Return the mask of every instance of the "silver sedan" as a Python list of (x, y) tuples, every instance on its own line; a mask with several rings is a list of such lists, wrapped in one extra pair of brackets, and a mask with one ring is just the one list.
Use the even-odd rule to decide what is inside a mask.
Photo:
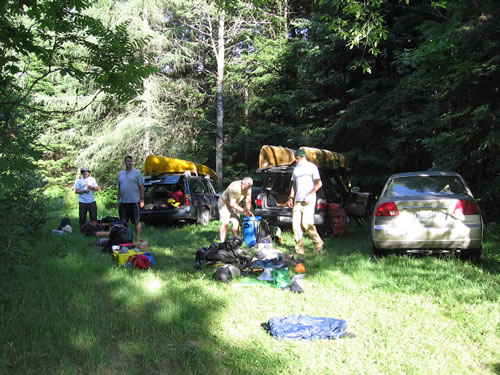
[(483, 222), (480, 210), (470, 190), (464, 180), (458, 173), (437, 171), (401, 173), (390, 176), (383, 189), (374, 211), (371, 224), (371, 231), (374, 255), (385, 255), (390, 252), (423, 253), (427, 254), (442, 253), (453, 253), (478, 261), (482, 254), (483, 232)]

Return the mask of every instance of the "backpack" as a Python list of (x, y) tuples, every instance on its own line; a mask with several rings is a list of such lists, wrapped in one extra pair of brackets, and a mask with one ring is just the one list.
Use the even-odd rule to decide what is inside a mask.
[(258, 230), (257, 239), (257, 243), (271, 243), (273, 239), (273, 234), (267, 221), (263, 219), (260, 222)]
[(119, 245), (126, 242), (132, 242), (133, 237), (132, 232), (127, 223), (123, 221), (117, 221), (112, 223), (112, 225), (109, 236), (109, 239), (106, 245), (103, 249), (103, 252), (107, 252), (112, 253), (112, 246)]
[(348, 226), (348, 219), (347, 215), (345, 211), (340, 204), (332, 203), (328, 205), (329, 217), (334, 237), (335, 236), (342, 236), (347, 234)]
[(203, 247), (196, 250), (196, 259), (195, 268), (200, 269), (204, 263), (211, 264), (221, 263), (238, 265), (244, 267), (251, 262), (252, 258), (246, 251), (239, 248), (243, 242), (243, 240), (240, 236), (236, 236), (226, 241), (218, 243), (213, 243), (208, 247)]
[(62, 218), (59, 225), (57, 229), (60, 230), (61, 230), (66, 226), (68, 225), (71, 226), (71, 222), (67, 214), (66, 216)]

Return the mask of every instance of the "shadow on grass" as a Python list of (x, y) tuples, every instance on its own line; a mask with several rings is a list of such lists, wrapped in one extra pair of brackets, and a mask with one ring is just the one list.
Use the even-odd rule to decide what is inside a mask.
[[(17, 374), (65, 373), (103, 374), (256, 374), (264, 368), (266, 373), (278, 373), (286, 366), (280, 356), (266, 351), (266, 345), (239, 345), (219, 332), (221, 325), (218, 320), (226, 308), (223, 288), (214, 288), (201, 272), (196, 272), (193, 267), (196, 250), (217, 240), (218, 224), (212, 223), (206, 227), (186, 225), (178, 228), (144, 228), (143, 239), (147, 239), (158, 265), (148, 272), (117, 268), (108, 254), (87, 246), (88, 238), (78, 233), (64, 237), (46, 235), (41, 238), (29, 271), (18, 273), (19, 280), (11, 280), (17, 294), (2, 306), (0, 337), (2, 345), (0, 373)], [(390, 293), (426, 294), (440, 298), (444, 289), (455, 302), (477, 303), (497, 300), (497, 291), (490, 274), (498, 271), (498, 262), (491, 264), (489, 270), (459, 261), (438, 259), (429, 257), (416, 259), (405, 256), (390, 256), (386, 258), (374, 258), (371, 253), (370, 236), (367, 226), (351, 229), (348, 236), (340, 238), (326, 238), (325, 254), (312, 254), (311, 246), (305, 257), (308, 277), (313, 280), (318, 274), (335, 271), (350, 277), (361, 284), (370, 282), (371, 288)], [(288, 233), (285, 249), (293, 251)], [(262, 335), (263, 340), (275, 340)]]
[[(192, 266), (196, 249), (213, 240), (213, 228), (183, 226), (175, 230), (144, 231), (159, 266), (146, 272), (129, 269), (119, 269), (114, 265), (110, 255), (103, 253), (99, 248), (87, 246), (88, 238), (78, 233), (71, 236), (44, 236), (31, 272), (21, 274), (23, 287), (2, 316), (2, 337), (3, 347), (0, 364), (0, 373), (18, 374), (63, 373), (108, 374), (254, 374), (260, 370), (253, 363), (264, 363), (267, 373), (278, 373), (281, 359), (254, 345), (237, 346), (214, 331), (220, 328), (217, 322), (220, 314), (225, 308), (224, 299), (206, 291), (206, 281), (195, 275)], [(243, 360), (250, 357), (253, 362)]]
[(313, 272), (321, 272), (326, 269), (335, 269), (362, 282), (367, 274), (371, 275), (369, 282), (373, 284), (374, 288), (383, 289), (389, 292), (401, 292), (415, 294), (426, 293), (439, 298), (445, 293), (457, 302), (478, 303), (485, 301), (495, 302), (498, 298), (497, 285), (491, 279), (498, 274), (500, 267), (498, 260), (499, 248), (498, 244), (486, 243), (487, 252), (479, 264), (475, 264), (449, 256), (433, 256), (391, 255), (387, 257), (374, 257), (371, 250), (371, 236), (368, 226), (354, 228), (346, 237), (326, 239), (328, 251), (327, 256), (314, 258), (312, 266)]

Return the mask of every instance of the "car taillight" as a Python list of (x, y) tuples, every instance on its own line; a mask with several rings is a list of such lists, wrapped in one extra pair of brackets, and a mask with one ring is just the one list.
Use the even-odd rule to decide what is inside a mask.
[(457, 213), (461, 213), (464, 215), (478, 215), (480, 214), (479, 209), (477, 205), (474, 201), (465, 199), (463, 200), (458, 200), (454, 210), (454, 214)]
[(325, 200), (323, 199), (318, 199), (316, 203), (316, 210), (325, 210), (327, 209), (327, 205)]
[(399, 212), (395, 203), (393, 202), (383, 202), (377, 207), (375, 212), (375, 216), (399, 216)]
[(262, 196), (259, 194), (256, 199), (255, 202), (255, 206), (258, 208), (262, 208)]
[(185, 206), (190, 206), (191, 202), (190, 200), (190, 196), (189, 194), (185, 194), (185, 202), (184, 200)]

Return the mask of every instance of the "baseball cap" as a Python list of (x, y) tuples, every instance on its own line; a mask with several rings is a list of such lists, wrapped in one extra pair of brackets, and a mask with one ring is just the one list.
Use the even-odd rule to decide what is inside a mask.
[(81, 168), (81, 172), (83, 173), (85, 171), (89, 171), (90, 173), (90, 169), (86, 167), (82, 167), (84, 168)]
[(295, 151), (295, 157), (305, 157), (306, 155), (305, 151), (301, 149), (299, 149)]

